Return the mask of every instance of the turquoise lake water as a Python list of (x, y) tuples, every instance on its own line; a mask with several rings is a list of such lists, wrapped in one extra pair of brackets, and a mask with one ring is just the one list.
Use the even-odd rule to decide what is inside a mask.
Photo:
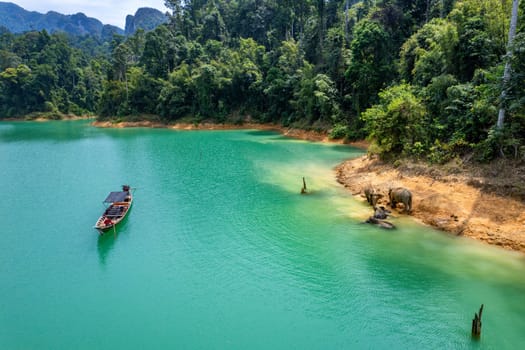
[[(0, 123), (0, 327), (0, 349), (516, 349), (525, 347), (525, 256), (466, 239), (451, 237), (403, 218), (392, 219), (399, 228), (390, 232), (361, 223), (372, 210), (337, 183), (333, 169), (340, 161), (363, 154), (360, 150), (342, 146), (291, 140), (271, 132), (249, 131), (177, 131), (162, 129), (96, 129), (84, 121), (36, 123)], [(102, 201), (109, 191), (117, 191), (124, 182), (136, 187), (133, 208), (115, 232), (100, 236), (92, 227), (103, 210)], [(471, 320), (481, 304), (485, 304), (481, 340), (470, 339)], [(299, 196), (303, 175), (312, 194)]]

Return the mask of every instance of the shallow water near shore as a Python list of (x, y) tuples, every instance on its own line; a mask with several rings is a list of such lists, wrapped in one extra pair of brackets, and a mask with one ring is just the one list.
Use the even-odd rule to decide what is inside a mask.
[[(372, 211), (335, 181), (334, 167), (343, 160), (363, 154), (361, 150), (345, 146), (298, 141), (265, 131), (178, 131), (163, 129), (96, 129), (86, 121), (0, 123), (0, 209), (2, 224), (0, 239), (0, 349), (133, 349), (158, 348), (205, 349), (211, 348), (312, 349), (350, 348), (355, 349), (450, 349), (515, 349), (525, 344), (525, 256), (467, 239), (452, 237), (404, 218), (391, 219), (399, 229), (389, 232), (361, 223)], [(103, 209), (102, 200), (126, 182), (136, 189), (134, 206), (116, 231), (101, 236), (92, 228)], [(481, 340), (470, 339), (471, 320), (481, 304), (485, 304)], [(310, 194), (299, 195), (304, 175)]]

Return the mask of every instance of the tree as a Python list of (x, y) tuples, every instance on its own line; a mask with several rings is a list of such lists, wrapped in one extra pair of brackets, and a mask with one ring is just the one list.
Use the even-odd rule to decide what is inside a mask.
[(202, 42), (209, 40), (225, 41), (227, 38), (227, 30), (221, 14), (215, 5), (213, 1), (205, 8), (205, 14), (202, 19), (202, 26), (200, 32), (199, 40)]
[(35, 107), (33, 104), (34, 102), (32, 96), (35, 96), (30, 92), (31, 70), (28, 66), (22, 64), (15, 68), (8, 68), (4, 71), (0, 73), (0, 86), (2, 90), (0, 96), (0, 117), (13, 117), (22, 115)]
[(456, 57), (458, 58), (458, 77), (463, 81), (468, 81), (472, 79), (476, 70), (481, 68), (485, 69), (493, 65), (498, 59), (498, 49), (496, 41), (492, 39), (486, 27), (481, 14), (467, 18), (465, 22), (458, 26), (458, 44)]
[(394, 66), (392, 65), (393, 55), (389, 32), (388, 34), (379, 23), (369, 20), (363, 20), (356, 26), (350, 48), (351, 52), (351, 61), (349, 67), (345, 73), (346, 79), (351, 85), (351, 90), (352, 102), (354, 110), (357, 115), (377, 101), (377, 93), (391, 81), (395, 74)]
[(305, 61), (304, 54), (297, 43), (293, 39), (282, 43), (277, 53), (278, 56), (269, 69), (264, 82), (264, 93), (266, 100), (266, 115), (271, 120), (282, 120), (285, 124), (289, 124), (292, 120), (293, 110), (290, 103), (293, 99), (295, 90), (298, 87), (303, 75), (303, 70), (308, 63)]
[(331, 126), (336, 121), (338, 121), (340, 114), (339, 104), (337, 102), (337, 91), (334, 86), (334, 84), (328, 76), (323, 74), (319, 74), (313, 75), (311, 68), (305, 70), (305, 74), (301, 80), (299, 89), (295, 94), (295, 98), (292, 104), (296, 110), (295, 115), (309, 125), (318, 123)]
[(129, 115), (130, 112), (128, 104), (129, 99), (126, 93), (126, 87), (124, 86), (124, 82), (115, 80), (104, 81), (103, 91), (100, 98), (97, 110), (97, 114), (102, 118), (116, 116), (120, 116)]
[(193, 104), (195, 100), (193, 97), (194, 90), (190, 67), (185, 63), (183, 63), (175, 70), (170, 74), (168, 80), (164, 82), (164, 84), (160, 92), (158, 100), (158, 113), (164, 118), (169, 121), (184, 117), (192, 112)]
[(446, 74), (455, 74), (457, 71), (457, 65), (455, 59), (455, 54), (458, 42), (457, 28), (454, 24), (448, 21), (440, 19), (435, 19), (426, 24), (414, 34), (403, 44), (400, 55), (400, 72), (401, 78), (415, 85), (422, 86), (428, 85), (434, 77)]
[(262, 109), (263, 81), (263, 74), (262, 67), (264, 63), (265, 54), (265, 50), (264, 46), (258, 44), (251, 38), (249, 39), (240, 39), (238, 50), (228, 50), (221, 59), (229, 64), (231, 68), (231, 73), (232, 79), (228, 98), (230, 107), (234, 109), (239, 108), (245, 109), (249, 113), (256, 113)]
[(160, 79), (151, 76), (138, 67), (132, 67), (129, 71), (129, 81), (130, 89), (128, 102), (130, 113), (135, 115), (142, 114), (156, 114), (157, 112), (158, 97), (162, 87), (162, 83)]
[(203, 64), (195, 69), (193, 72), (192, 79), (194, 84), (196, 103), (196, 111), (199, 116), (206, 118), (213, 117), (219, 111), (217, 110), (218, 104), (218, 97), (220, 93), (221, 86), (220, 81), (220, 72), (214, 64)]
[(497, 128), (500, 129), (503, 127), (505, 116), (505, 109), (504, 105), (506, 97), (506, 93), (505, 89), (507, 84), (510, 79), (511, 69), (512, 45), (516, 32), (518, 13), (519, 0), (513, 0), (512, 12), (509, 33), (508, 40), (507, 61), (505, 67), (503, 78), (503, 85), (501, 95), (502, 104), (498, 113)]
[(175, 67), (175, 62), (179, 40), (176, 40), (172, 32), (166, 27), (166, 26), (162, 25), (147, 33), (145, 40), (145, 44), (142, 56), (139, 62), (145, 67), (145, 71), (154, 77), (166, 79), (168, 75)]
[(379, 93), (380, 103), (368, 109), (361, 115), (366, 124), (366, 128), (369, 133), (369, 139), (372, 140), (377, 147), (377, 152), (382, 155), (403, 154), (407, 155), (418, 154), (426, 147), (427, 142), (426, 131), (428, 126), (425, 120), (426, 112), (421, 100), (414, 95), (413, 88), (407, 84), (401, 84), (385, 90)]

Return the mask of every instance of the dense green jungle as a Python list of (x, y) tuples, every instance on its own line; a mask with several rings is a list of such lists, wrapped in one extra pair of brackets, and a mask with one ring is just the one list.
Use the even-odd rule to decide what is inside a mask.
[[(525, 39), (522, 2), (515, 0), (305, 0), (297, 1), (257, 0), (200, 0), (186, 1), (166, 0), (170, 21), (150, 31), (139, 30), (131, 36), (114, 35), (110, 40), (42, 31), (16, 34), (0, 28), (0, 119), (30, 118), (34, 116), (96, 115), (99, 120), (131, 121), (145, 119), (168, 123), (180, 121), (198, 123), (203, 121), (241, 123), (247, 120), (329, 132), (331, 137), (351, 140), (368, 138), (373, 142), (370, 151), (386, 157), (411, 157), (439, 164), (466, 155), (480, 162), (502, 157), (519, 161), (525, 159)], [(515, 34), (511, 29), (511, 18), (517, 19)]]

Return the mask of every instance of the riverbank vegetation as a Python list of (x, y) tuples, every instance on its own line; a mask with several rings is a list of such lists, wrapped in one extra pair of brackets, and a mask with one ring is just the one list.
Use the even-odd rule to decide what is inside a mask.
[[(0, 118), (20, 117), (36, 111), (52, 114), (96, 114), (100, 120), (136, 120), (138, 115), (153, 115), (165, 124), (183, 120), (243, 123), (247, 120), (317, 130), (329, 130), (333, 138), (362, 139), (367, 137), (373, 142), (370, 151), (385, 158), (410, 157), (441, 164), (460, 156), (487, 162), (501, 156), (524, 161), (525, 155), (525, 90), (523, 82), (525, 71), (525, 21), (518, 19), (517, 33), (510, 47), (508, 36), (513, 0), (364, 0), (282, 1), (266, 0), (224, 1), (187, 1), (167, 0), (166, 4), (170, 10), (170, 22), (149, 32), (139, 31), (130, 37), (114, 36), (111, 42), (101, 42), (89, 37), (75, 38), (43, 31), (14, 35), (4, 30), (0, 32)], [(500, 107), (506, 111), (503, 126), (496, 127)], [(502, 79), (507, 61), (510, 68), (509, 80)]]

